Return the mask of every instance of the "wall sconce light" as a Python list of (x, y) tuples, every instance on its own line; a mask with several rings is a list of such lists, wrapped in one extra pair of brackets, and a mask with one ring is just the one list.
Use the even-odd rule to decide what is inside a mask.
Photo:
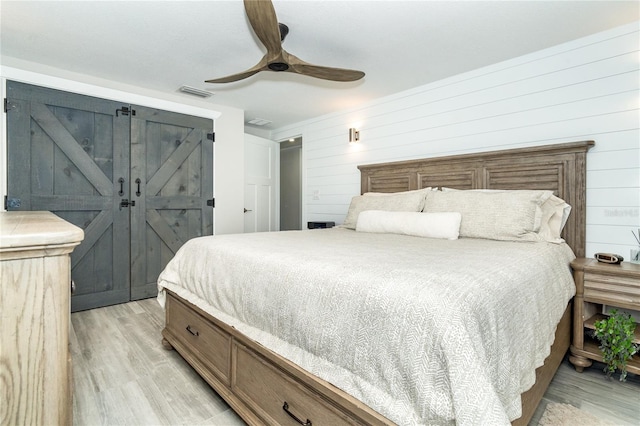
[(358, 129), (353, 128), (349, 128), (349, 142), (352, 143), (359, 141), (360, 138)]

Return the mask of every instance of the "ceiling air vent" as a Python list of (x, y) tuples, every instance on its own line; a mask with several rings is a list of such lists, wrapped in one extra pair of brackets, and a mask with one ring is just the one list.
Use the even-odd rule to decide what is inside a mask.
[(200, 97), (205, 98), (212, 96), (212, 93), (207, 91), (203, 90), (193, 87), (186, 85), (184, 85), (179, 88), (179, 91), (185, 93)]
[(247, 124), (250, 124), (256, 126), (262, 126), (273, 123), (273, 122), (265, 119), (258, 118), (254, 118), (254, 119), (248, 121)]

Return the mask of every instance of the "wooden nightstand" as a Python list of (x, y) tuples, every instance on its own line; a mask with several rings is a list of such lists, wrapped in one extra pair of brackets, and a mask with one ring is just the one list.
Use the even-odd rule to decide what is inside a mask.
[[(602, 355), (597, 341), (585, 334), (586, 329), (594, 329), (594, 322), (604, 317), (602, 310), (602, 305), (631, 310), (640, 310), (640, 264), (624, 262), (618, 265), (607, 264), (599, 262), (594, 259), (579, 258), (570, 263), (573, 270), (576, 289), (576, 295), (574, 300), (573, 333), (570, 361), (579, 373), (591, 365), (593, 359), (602, 362)], [(628, 363), (627, 370), (631, 373), (640, 374), (640, 357), (637, 353)], [(635, 336), (635, 342), (640, 344), (640, 327), (636, 325)]]
[(335, 222), (331, 221), (312, 221), (308, 222), (308, 229), (320, 229), (331, 228), (335, 226)]

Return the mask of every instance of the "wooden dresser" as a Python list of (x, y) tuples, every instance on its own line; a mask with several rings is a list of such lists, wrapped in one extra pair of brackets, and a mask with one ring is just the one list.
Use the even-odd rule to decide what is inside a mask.
[(0, 424), (42, 424), (72, 425), (72, 406), (71, 359), (69, 349), (70, 306), (70, 254), (84, 237), (83, 231), (49, 212), (15, 212), (0, 212), (0, 399)]

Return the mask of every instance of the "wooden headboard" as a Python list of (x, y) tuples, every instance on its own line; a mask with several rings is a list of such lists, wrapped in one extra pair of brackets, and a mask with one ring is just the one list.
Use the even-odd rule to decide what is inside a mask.
[(370, 192), (397, 192), (428, 187), (447, 187), (459, 189), (536, 189), (553, 190), (554, 194), (563, 199), (572, 206), (572, 211), (562, 235), (577, 257), (585, 257), (586, 197), (586, 153), (594, 145), (594, 141), (582, 141), (580, 142), (450, 156), (358, 166), (361, 173), (361, 193)]

